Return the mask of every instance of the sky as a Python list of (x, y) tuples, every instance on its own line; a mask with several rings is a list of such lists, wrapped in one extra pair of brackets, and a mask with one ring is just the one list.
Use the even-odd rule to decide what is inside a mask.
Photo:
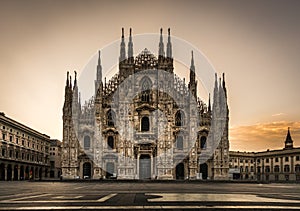
[(62, 112), (66, 72), (76, 70), (80, 76), (81, 71), (96, 52), (108, 44), (120, 38), (121, 27), (127, 30), (132, 27), (134, 34), (151, 33), (158, 33), (160, 28), (171, 28), (172, 35), (184, 39), (203, 52), (219, 74), (225, 71), (230, 113), (230, 149), (242, 151), (258, 151), (283, 148), (287, 129), (291, 126), (291, 133), (295, 146), (300, 146), (300, 99), (299, 95), (300, 63), (300, 23), (300, 1), (258, 0), (188, 1), (154, 1), (123, 1), (119, 0), (105, 1), (79, 1), (75, 0), (49, 1), (26, 0), (28, 1), (0, 0), (0, 110), (10, 117), (56, 139), (62, 140)]

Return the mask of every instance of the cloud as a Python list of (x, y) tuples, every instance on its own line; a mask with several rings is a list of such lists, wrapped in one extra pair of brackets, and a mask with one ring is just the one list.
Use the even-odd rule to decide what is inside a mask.
[(287, 115), (284, 113), (279, 113), (271, 115), (274, 117), (278, 116)]
[(253, 125), (243, 126), (239, 126), (230, 128), (230, 150), (239, 151), (263, 151), (268, 149), (272, 150), (273, 149), (281, 149), (284, 147), (284, 143), (286, 136), (288, 127), (290, 127), (292, 138), (294, 142), (294, 146), (300, 146), (300, 122), (296, 122), (280, 121), (281, 122), (261, 123)]

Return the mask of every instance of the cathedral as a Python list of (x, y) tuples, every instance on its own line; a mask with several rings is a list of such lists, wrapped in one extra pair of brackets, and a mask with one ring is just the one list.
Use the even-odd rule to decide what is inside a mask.
[(215, 76), (213, 99), (212, 106), (209, 98), (207, 106), (198, 96), (194, 59), (192, 51), (188, 84), (174, 73), (174, 67), (170, 29), (168, 29), (168, 38), (166, 46), (166, 52), (161, 28), (157, 57), (146, 48), (142, 52), (134, 56), (133, 40), (130, 28), (127, 49), (125, 44), (124, 29), (122, 29), (118, 67), (118, 72), (108, 81), (102, 79), (101, 55), (100, 50), (96, 70), (94, 96), (81, 107), (81, 103), (76, 72), (74, 82), (68, 72), (65, 87), (65, 96), (63, 108), (62, 179), (126, 179), (131, 180), (142, 179), (175, 180), (196, 179), (227, 180), (229, 168), (229, 151), (228, 128), (229, 114), (224, 74), (222, 79)]

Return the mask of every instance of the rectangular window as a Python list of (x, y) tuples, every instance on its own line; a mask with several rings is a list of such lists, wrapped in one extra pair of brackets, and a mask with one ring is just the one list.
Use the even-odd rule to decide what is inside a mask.
[(275, 162), (279, 162), (279, 158), (277, 156), (275, 159)]
[(9, 141), (12, 142), (13, 141), (13, 137), (10, 135), (9, 137)]
[(269, 163), (269, 158), (266, 158), (266, 163)]
[(2, 139), (5, 140), (6, 140), (6, 134), (2, 134)]
[(300, 156), (296, 156), (296, 161), (299, 161), (300, 160)]
[(9, 152), (9, 157), (11, 158), (13, 155), (13, 151), (11, 149)]
[(288, 162), (289, 161), (289, 157), (285, 157), (285, 161)]
[(5, 154), (5, 149), (2, 149), (2, 155), (4, 158)]
[(16, 144), (20, 143), (19, 142), (19, 139), (17, 137), (16, 139)]
[(25, 145), (25, 141), (23, 139), (22, 141), (22, 145), (24, 146)]

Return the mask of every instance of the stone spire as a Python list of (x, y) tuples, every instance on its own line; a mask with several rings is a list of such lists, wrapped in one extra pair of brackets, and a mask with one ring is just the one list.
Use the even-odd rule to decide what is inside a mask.
[(167, 50), (167, 58), (172, 58), (172, 48), (171, 39), (170, 32), (170, 28), (168, 28), (168, 35)]
[(121, 45), (120, 43), (120, 55), (119, 60), (120, 62), (125, 60), (126, 59), (125, 46), (124, 32), (124, 28), (122, 28)]
[(223, 73), (223, 79), (222, 84), (225, 96), (227, 99), (227, 91), (225, 83), (225, 73)]
[(215, 82), (214, 89), (213, 104), (213, 105), (214, 110), (213, 108), (214, 112), (217, 105), (218, 105), (219, 99), (219, 93), (218, 80), (217, 73), (215, 73)]
[(130, 28), (129, 40), (128, 45), (128, 58), (133, 58), (133, 49), (132, 34), (132, 29)]
[(288, 130), (285, 142), (285, 148), (283, 149), (292, 149), (293, 147), (293, 141), (291, 137), (290, 130), (290, 128), (288, 128)]
[(98, 57), (97, 72), (97, 81), (102, 81), (102, 72), (101, 57), (101, 52), (99, 49), (98, 53)]
[(211, 98), (210, 100), (211, 97), (209, 92), (209, 96), (208, 107), (208, 112), (211, 112)]
[(195, 73), (195, 67), (194, 62), (193, 51), (191, 51), (191, 60), (190, 73), (190, 77), (189, 86), (188, 84), (189, 89), (195, 98), (197, 99), (197, 85)]
[(94, 96), (98, 95), (97, 94), (98, 89), (100, 88), (102, 91), (102, 72), (101, 57), (101, 52), (99, 49), (98, 54), (98, 60), (96, 77), (95, 84), (95, 94)]
[(69, 71), (67, 71), (67, 75), (66, 84), (66, 88), (69, 87)]
[(190, 73), (190, 83), (194, 83), (195, 81), (195, 67), (194, 62), (193, 51), (191, 51), (191, 58)]
[(159, 50), (159, 56), (165, 57), (163, 56), (165, 55), (164, 48), (163, 37), (162, 33), (163, 29), (161, 27), (160, 31), (160, 35)]

